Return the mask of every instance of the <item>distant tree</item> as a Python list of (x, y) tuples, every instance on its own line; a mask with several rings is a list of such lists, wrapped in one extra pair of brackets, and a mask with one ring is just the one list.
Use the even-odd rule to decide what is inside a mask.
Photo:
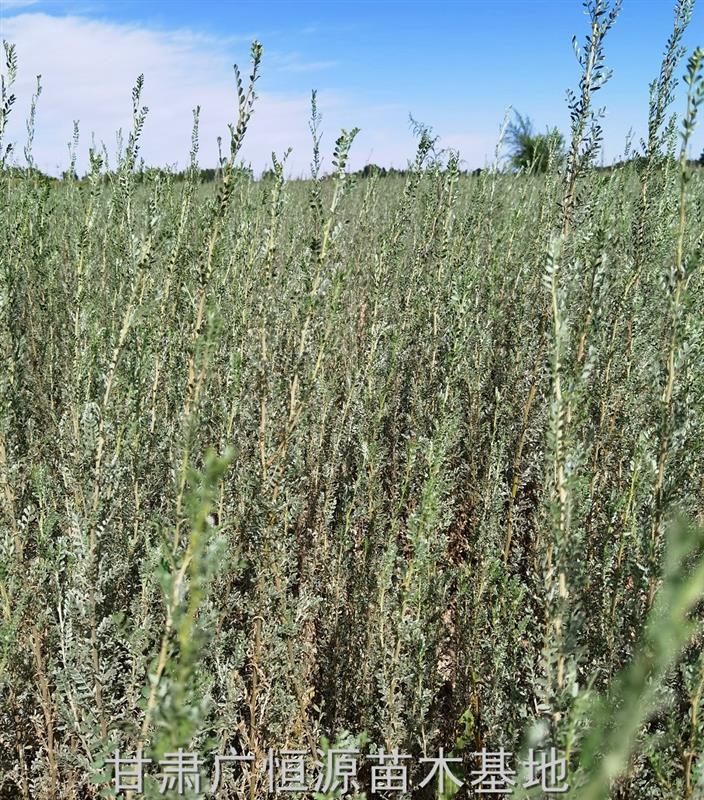
[(704, 167), (704, 149), (703, 149), (698, 161), (699, 165), (703, 167)]
[(516, 111), (515, 118), (508, 124), (506, 136), (510, 149), (509, 161), (512, 167), (533, 173), (543, 173), (547, 171), (551, 158), (560, 160), (564, 153), (564, 136), (555, 128), (547, 129), (545, 133), (535, 133), (532, 122), (529, 117), (524, 117)]
[(19, 166), (13, 165), (2, 169), (0, 167), (0, 173), (3, 173), (15, 179), (34, 179), (40, 184), (52, 184), (57, 182), (59, 178), (46, 174), (39, 169), (33, 166)]
[(381, 167), (373, 163), (369, 163), (364, 166), (361, 170), (356, 171), (355, 175), (362, 178), (368, 178), (374, 175), (384, 176), (388, 173), (385, 167)]

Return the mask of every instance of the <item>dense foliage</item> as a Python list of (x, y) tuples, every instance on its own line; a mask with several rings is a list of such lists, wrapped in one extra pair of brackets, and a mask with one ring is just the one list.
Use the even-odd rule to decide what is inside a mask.
[(536, 133), (531, 120), (516, 112), (515, 117), (507, 126), (507, 139), (510, 149), (510, 165), (515, 169), (533, 173), (544, 173), (551, 169), (554, 163), (562, 159), (564, 155), (564, 138), (557, 128), (549, 129), (544, 133)]
[[(454, 152), (435, 157), (428, 131), (420, 130), (417, 157), (405, 176), (350, 178), (345, 168), (355, 131), (343, 132), (335, 145), (332, 176), (321, 177), (320, 117), (313, 105), (313, 175), (309, 181), (285, 182), (283, 157), (260, 183), (235, 165), (252, 110), (262, 48), (254, 43), (252, 80), (238, 82), (239, 111), (215, 185), (199, 185), (196, 111), (190, 170), (182, 181), (155, 169), (136, 182), (139, 137), (147, 115), (135, 86), (133, 130), (117, 171), (105, 179), (101, 155), (92, 150), (90, 178), (49, 183), (33, 170), (0, 175), (0, 798), (90, 798), (109, 791), (106, 758), (115, 750), (252, 752), (261, 763), (268, 747), (311, 747), (349, 732), (360, 746), (428, 755), (443, 746), (464, 758), (483, 747), (513, 750), (550, 743), (568, 752), (572, 797), (691, 798), (704, 796), (704, 658), (695, 613), (701, 610), (704, 506), (704, 176), (686, 163), (686, 143), (702, 99), (701, 51), (687, 65), (689, 101), (679, 124), (669, 120), (690, 3), (679, 2), (660, 77), (653, 85), (644, 160), (604, 173), (593, 168), (602, 132), (591, 94), (607, 79), (601, 47), (616, 10), (594, 1), (565, 160), (539, 176), (490, 169), (475, 177), (461, 176)], [(220, 797), (262, 797), (267, 774), (245, 768), (227, 776)], [(15, 54), (8, 48), (8, 81), (3, 87), (3, 127), (9, 108)]]

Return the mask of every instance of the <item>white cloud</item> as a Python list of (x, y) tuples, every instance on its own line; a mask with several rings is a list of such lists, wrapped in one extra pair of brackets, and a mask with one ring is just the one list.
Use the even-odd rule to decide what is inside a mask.
[[(56, 174), (68, 164), (67, 144), (72, 137), (73, 119), (80, 121), (79, 170), (85, 168), (91, 133), (114, 153), (116, 129), (129, 130), (131, 117), (131, 90), (138, 73), (146, 75), (142, 102), (150, 107), (140, 151), (147, 164), (187, 164), (193, 107), (201, 105), (200, 162), (213, 167), (217, 157), (217, 137), (222, 135), (224, 149), (228, 138), (227, 123), (236, 116), (232, 63), (236, 61), (248, 75), (248, 45), (243, 36), (215, 38), (185, 30), (163, 31), (90, 19), (82, 16), (54, 16), (42, 13), (25, 13), (3, 20), (3, 37), (16, 44), (20, 71), (15, 91), (18, 97), (8, 128), (9, 139), (17, 142), (17, 152), (21, 154), (25, 136), (25, 122), (37, 73), (42, 75), (43, 91), (38, 104), (34, 156), (39, 168)], [(306, 64), (300, 55), (270, 54), (268, 63), (266, 44), (261, 78), (258, 87), (259, 97), (241, 156), (258, 171), (269, 166), (272, 149), (279, 155), (290, 146), (294, 148), (288, 163), (288, 174), (303, 175), (309, 170), (311, 144), (308, 126), (310, 96), (307, 92), (283, 94), (267, 91), (267, 64), (270, 77), (278, 71), (309, 71), (328, 68), (328, 63)], [(363, 128), (352, 150), (351, 166), (355, 168), (370, 160), (383, 165), (403, 166), (414, 153), (414, 142), (407, 125), (407, 109), (391, 105), (374, 105), (354, 96), (322, 90), (318, 102), (323, 115), (323, 146), (329, 166), (334, 142), (340, 128)], [(464, 157), (483, 159), (484, 148), (478, 153), (463, 153)]]
[(333, 61), (314, 61), (308, 62), (303, 59), (299, 53), (272, 53), (269, 57), (269, 61), (270, 65), (282, 72), (290, 72), (301, 73), (326, 70), (337, 66), (337, 62)]
[(0, 12), (22, 9), (36, 4), (39, 0), (0, 0)]

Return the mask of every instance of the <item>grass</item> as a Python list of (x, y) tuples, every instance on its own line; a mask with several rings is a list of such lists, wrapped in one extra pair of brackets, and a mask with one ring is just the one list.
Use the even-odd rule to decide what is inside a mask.
[[(353, 732), (360, 747), (432, 755), (442, 746), (468, 760), (473, 751), (555, 746), (568, 753), (571, 797), (700, 799), (704, 792), (704, 666), (701, 619), (704, 500), (704, 285), (702, 274), (704, 176), (687, 162), (687, 146), (703, 96), (701, 50), (685, 66), (689, 99), (679, 122), (668, 121), (681, 68), (680, 39), (692, 8), (681, 1), (651, 98), (649, 133), (640, 158), (606, 173), (594, 167), (602, 132), (592, 96), (608, 77), (602, 45), (618, 8), (594, 1), (566, 156), (540, 175), (494, 169), (467, 178), (454, 153), (438, 153), (428, 131), (419, 126), (417, 156), (405, 176), (353, 179), (345, 169), (356, 131), (342, 132), (335, 146), (332, 176), (320, 173), (320, 120), (312, 98), (313, 174), (309, 181), (285, 181), (282, 155), (268, 180), (256, 182), (236, 164), (252, 111), (263, 49), (255, 42), (250, 80), (237, 79), (238, 110), (215, 187), (198, 183), (196, 111), (190, 168), (183, 182), (158, 169), (137, 176), (139, 136), (147, 114), (134, 87), (134, 127), (116, 170), (106, 172), (100, 153), (92, 152), (88, 178), (50, 183), (32, 169), (30, 132), (24, 173), (0, 171), (0, 616), (0, 797), (45, 800), (109, 795), (108, 756), (142, 747), (155, 759), (182, 747), (213, 753), (235, 748), (265, 760), (269, 747), (310, 749)], [(262, 796), (267, 775), (245, 766), (225, 777), (222, 798)], [(9, 47), (1, 132), (9, 113), (16, 58)]]

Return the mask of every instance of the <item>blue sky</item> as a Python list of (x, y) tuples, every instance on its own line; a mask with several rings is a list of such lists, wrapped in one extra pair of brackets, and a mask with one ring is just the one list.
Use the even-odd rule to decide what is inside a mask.
[[(17, 110), (9, 133), (21, 145), (34, 74), (41, 71), (44, 89), (39, 103), (35, 156), (41, 167), (53, 171), (66, 164), (73, 119), (79, 119), (84, 151), (92, 131), (111, 148), (116, 128), (129, 126), (130, 89), (138, 73), (145, 73), (145, 101), (150, 107), (142, 152), (148, 162), (184, 163), (188, 154), (191, 108), (198, 102), (202, 107), (201, 163), (214, 163), (216, 135), (226, 136), (226, 122), (232, 118), (232, 63), (246, 64), (250, 39), (257, 37), (266, 49), (258, 89), (261, 96), (242, 156), (258, 170), (268, 165), (272, 149), (280, 154), (290, 144), (289, 174), (304, 174), (311, 156), (307, 123), (310, 89), (319, 89), (328, 162), (338, 128), (358, 125), (362, 130), (353, 149), (353, 167), (369, 162), (401, 166), (412, 156), (414, 143), (408, 124), (408, 114), (432, 126), (444, 145), (458, 148), (468, 167), (483, 166), (492, 156), (499, 128), (509, 105), (532, 117), (538, 128), (569, 125), (564, 90), (575, 85), (579, 74), (570, 43), (573, 33), (583, 40), (588, 25), (579, 0), (466, 0), (462, 2), (341, 2), (227, 2), (171, 0), (117, 0), (90, 2), (0, 0), (2, 37), (16, 42), (20, 63)], [(606, 108), (604, 157), (607, 162), (622, 154), (629, 129), (642, 136), (647, 116), (648, 84), (657, 74), (664, 45), (671, 29), (673, 0), (624, 0), (622, 12), (606, 43), (607, 61), (615, 75), (598, 99)], [(704, 42), (704, 4), (699, 0), (685, 41), (689, 50)], [(698, 156), (704, 146), (703, 124), (697, 131), (692, 153)], [(676, 108), (682, 110), (684, 97), (681, 92)]]

